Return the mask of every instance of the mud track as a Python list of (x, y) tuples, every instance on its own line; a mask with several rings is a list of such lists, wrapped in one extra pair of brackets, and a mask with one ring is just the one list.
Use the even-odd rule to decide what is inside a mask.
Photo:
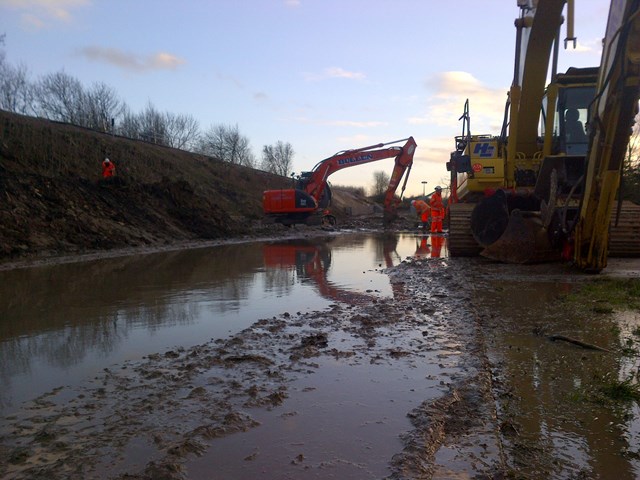
[[(635, 323), (625, 326), (613, 317), (571, 312), (563, 299), (566, 292), (593, 279), (560, 265), (518, 266), (497, 265), (477, 259), (410, 258), (385, 272), (392, 281), (394, 298), (381, 297), (374, 292), (343, 299), (326, 310), (308, 313), (284, 312), (277, 317), (258, 319), (252, 326), (226, 340), (212, 340), (192, 348), (159, 352), (139, 361), (115, 366), (78, 388), (60, 387), (25, 405), (19, 414), (3, 419), (0, 430), (0, 477), (11, 479), (49, 478), (188, 479), (244, 478), (438, 479), (453, 478), (602, 478), (606, 471), (618, 471), (621, 478), (633, 478), (638, 471), (637, 416), (625, 405), (608, 405), (581, 398), (595, 378), (617, 376), (625, 361), (633, 369), (635, 356), (621, 355), (620, 340), (611, 327), (633, 332)], [(603, 348), (587, 350), (566, 342), (549, 341), (557, 333)]]
[[(467, 308), (470, 298), (452, 292), (467, 291), (462, 274), (445, 259), (409, 260), (389, 272), (394, 283), (395, 299), (374, 298), (366, 304), (336, 303), (327, 311), (302, 314), (284, 312), (281, 316), (261, 320), (232, 338), (210, 342), (188, 349), (163, 352), (108, 370), (80, 389), (60, 387), (26, 406), (21, 414), (5, 419), (1, 433), (0, 472), (4, 478), (226, 478), (222, 470), (241, 471), (253, 478), (269, 466), (269, 478), (325, 478), (329, 473), (339, 478), (439, 478), (451, 471), (471, 471), (491, 477), (503, 470), (488, 370), (472, 313)], [(305, 419), (297, 399), (321, 395), (323, 386), (313, 382), (325, 377), (329, 368), (345, 371), (367, 368), (408, 376), (399, 391), (389, 391), (389, 386), (379, 384), (377, 394), (384, 396), (390, 419), (382, 420), (374, 414), (367, 420), (384, 424), (387, 445), (380, 448), (389, 456), (367, 463), (344, 455), (325, 453), (310, 439), (299, 447), (300, 452), (275, 465), (266, 453), (268, 445), (246, 445), (248, 454), (242, 464), (221, 466), (217, 477), (202, 466), (221, 463), (215, 452), (225, 449), (224, 440), (265, 426), (265, 422), (283, 422), (292, 418)], [(358, 396), (348, 384), (331, 391), (336, 396)], [(327, 417), (321, 419), (325, 426), (340, 420)]]

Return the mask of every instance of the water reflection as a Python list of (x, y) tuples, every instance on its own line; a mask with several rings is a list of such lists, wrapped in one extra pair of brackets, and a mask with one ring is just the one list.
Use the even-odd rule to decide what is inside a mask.
[[(621, 369), (616, 356), (600, 352), (583, 351), (532, 333), (543, 329), (548, 334), (560, 333), (577, 338), (589, 343), (615, 348), (616, 336), (611, 319), (605, 315), (588, 318), (571, 311), (555, 311), (542, 306), (554, 304), (559, 293), (570, 291), (571, 283), (530, 283), (497, 281), (474, 291), (483, 298), (477, 301), (491, 310), (491, 318), (499, 323), (490, 325), (488, 354), (492, 361), (499, 364), (510, 387), (503, 397), (508, 420), (504, 431), (514, 460), (522, 475), (533, 478), (607, 478), (614, 472), (618, 479), (638, 478), (640, 465), (634, 457), (638, 440), (628, 433), (634, 426), (629, 420), (634, 416), (624, 408), (613, 408), (590, 399), (583, 390), (595, 381)], [(548, 461), (532, 462), (531, 457)], [(634, 454), (626, 456), (623, 452), (632, 450)]]
[[(267, 243), (263, 247), (265, 265), (270, 277), (279, 281), (274, 284), (281, 288), (291, 285), (296, 280), (304, 284), (310, 284), (324, 299), (354, 304), (368, 303), (375, 297), (367, 292), (357, 291), (349, 285), (342, 285), (332, 281), (329, 277), (332, 261), (332, 248), (337, 246), (341, 249), (346, 247), (339, 238), (334, 238), (332, 242), (312, 240), (297, 240), (282, 242)], [(399, 238), (396, 234), (379, 236), (373, 244), (373, 263), (378, 262), (378, 267), (390, 267), (402, 260), (397, 251)], [(351, 239), (349, 243), (349, 250), (359, 247), (365, 248), (368, 238), (364, 237), (355, 242)], [(354, 269), (362, 268), (360, 262), (356, 262), (352, 265)], [(384, 284), (388, 283), (386, 278), (380, 278)]]
[(387, 277), (379, 273), (380, 267), (393, 265), (415, 252), (415, 236), (381, 235), (349, 235), (314, 241), (242, 244), (99, 260), (90, 262), (28, 268), (0, 272), (0, 382), (0, 411), (58, 386), (83, 381), (107, 366), (178, 346), (190, 346), (237, 332), (260, 318), (281, 314), (285, 311), (306, 311), (324, 308), (333, 301), (362, 301), (372, 295), (394, 295)]
[(436, 234), (428, 235), (416, 236), (416, 249), (414, 255), (417, 258), (439, 258), (447, 255), (446, 244), (446, 237)]

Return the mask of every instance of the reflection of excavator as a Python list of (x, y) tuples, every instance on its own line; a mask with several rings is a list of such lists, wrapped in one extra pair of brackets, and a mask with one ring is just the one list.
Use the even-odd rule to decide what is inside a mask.
[[(585, 270), (598, 271), (606, 266), (610, 220), (619, 183), (624, 155), (640, 93), (640, 0), (612, 0), (600, 68), (571, 68), (564, 74), (557, 73), (559, 34), (565, 0), (518, 0), (522, 15), (516, 20), (517, 34), (514, 79), (509, 93), (502, 132), (499, 137), (470, 134), (468, 104), (465, 105), (462, 136), (456, 137), (456, 147), (447, 166), (451, 173), (449, 252), (452, 256), (481, 255), (502, 261), (521, 263), (557, 259), (564, 254)], [(640, 223), (635, 206), (620, 205), (620, 226), (612, 230), (622, 254), (640, 254)], [(568, 0), (567, 40), (573, 40), (573, 0)], [(544, 88), (550, 58), (552, 59), (551, 84)], [(587, 130), (580, 120), (587, 122)]]
[[(320, 162), (309, 172), (303, 172), (297, 181), (295, 189), (286, 189), (265, 191), (263, 195), (263, 208), (265, 213), (277, 222), (288, 226), (299, 223), (314, 224), (335, 224), (335, 218), (324, 210), (329, 206), (331, 199), (331, 192), (327, 182), (329, 176), (339, 170), (388, 158), (395, 157), (395, 164), (385, 196), (384, 203), (384, 219), (386, 224), (395, 218), (395, 211), (398, 203), (395, 194), (397, 188), (403, 176), (405, 176), (402, 192), (405, 188), (413, 161), (416, 144), (412, 136), (406, 139), (340, 152)], [(385, 148), (381, 147), (407, 140), (402, 147), (396, 146)]]
[[(305, 240), (291, 240), (291, 241), (263, 244), (263, 253), (265, 266), (269, 268), (295, 268), (297, 276), (301, 279), (307, 279), (313, 282), (319, 292), (324, 298), (349, 304), (370, 304), (374, 296), (333, 285), (326, 276), (331, 264), (331, 248), (326, 242), (320, 241), (316, 242)], [(382, 242), (382, 249), (386, 267), (394, 266), (393, 254), (397, 243), (397, 238), (383, 237)], [(395, 299), (404, 292), (403, 284), (393, 283), (392, 288)]]

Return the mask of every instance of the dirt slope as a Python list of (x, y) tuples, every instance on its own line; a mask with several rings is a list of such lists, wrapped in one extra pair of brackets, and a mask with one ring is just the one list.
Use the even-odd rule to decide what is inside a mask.
[[(261, 206), (262, 190), (270, 188), (279, 188), (290, 184), (290, 180), (250, 168), (235, 166), (204, 156), (100, 133), (69, 125), (12, 114), (0, 110), (0, 261), (27, 256), (78, 252), (134, 246), (152, 246), (188, 240), (221, 238), (243, 233), (251, 229), (252, 223), (262, 218)], [(116, 163), (118, 178), (108, 182), (101, 179), (101, 163), (105, 155)]]

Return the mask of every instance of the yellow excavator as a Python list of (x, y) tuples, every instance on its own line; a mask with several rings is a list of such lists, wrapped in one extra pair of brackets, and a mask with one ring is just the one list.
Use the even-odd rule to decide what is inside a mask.
[[(609, 254), (621, 256), (640, 256), (640, 206), (620, 202), (613, 215), (626, 150), (640, 96), (640, 0), (611, 0), (609, 15), (600, 67), (593, 68), (570, 68), (564, 73), (557, 72), (561, 26), (566, 5), (567, 13), (567, 32), (565, 44), (576, 41), (573, 32), (573, 0), (518, 0), (520, 14), (515, 23), (517, 31), (514, 77), (508, 96), (502, 130), (499, 136), (470, 134), (469, 101), (464, 106), (461, 135), (455, 137), (456, 148), (447, 164), (451, 177), (449, 208), (449, 251), (452, 256), (482, 255), (502, 262), (527, 263), (564, 259), (571, 260), (583, 270), (598, 272), (604, 268)], [(551, 83), (545, 86), (551, 61)]]

